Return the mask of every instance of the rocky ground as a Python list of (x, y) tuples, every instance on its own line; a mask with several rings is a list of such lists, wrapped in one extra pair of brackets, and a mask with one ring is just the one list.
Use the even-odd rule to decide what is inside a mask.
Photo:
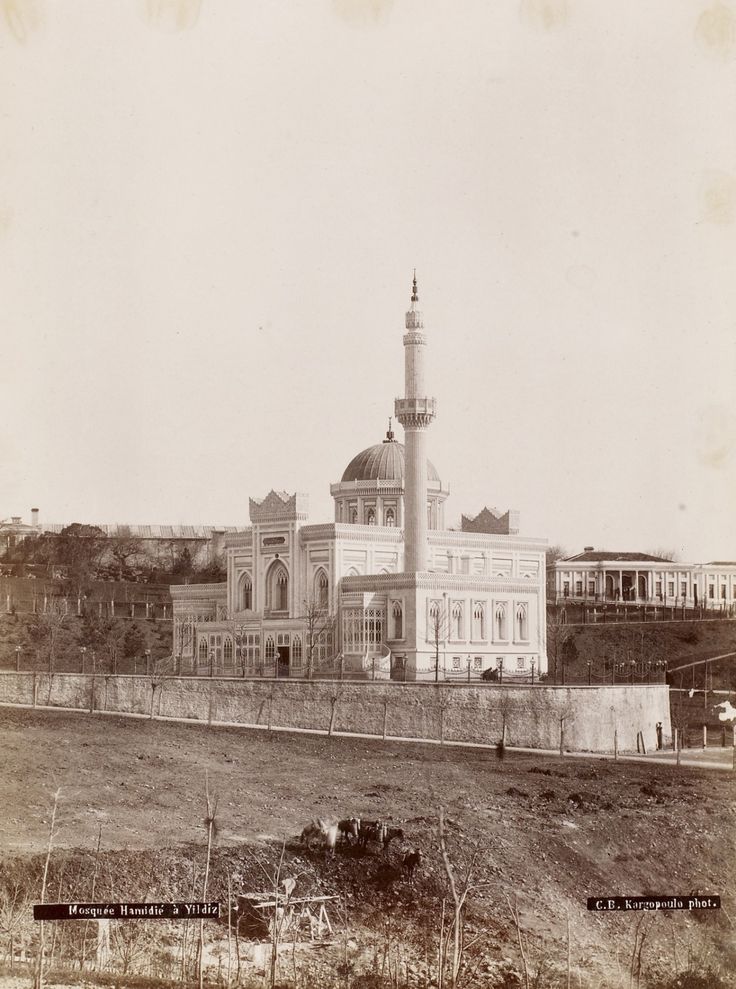
[[(428, 985), (434, 971), (443, 898), (450, 899), (437, 837), (438, 808), (445, 807), (448, 852), (461, 888), (472, 860), (471, 889), (467, 899), (468, 985), (513, 986), (523, 973), (519, 928), (531, 984), (540, 989), (566, 984), (569, 935), (572, 986), (636, 986), (636, 955), (641, 946), (640, 986), (728, 986), (734, 966), (734, 780), (728, 774), (668, 766), (508, 754), (500, 761), (495, 752), (210, 728), (58, 712), (0, 710), (0, 743), (4, 771), (0, 779), (0, 846), (6, 851), (0, 876), (6, 889), (18, 881), (37, 900), (54, 790), (61, 788), (49, 889), (50, 899), (89, 899), (98, 834), (102, 844), (96, 872), (96, 899), (188, 899), (200, 886), (204, 865), (205, 778), (217, 800), (217, 827), (208, 895), (226, 903), (228, 875), (233, 892), (269, 889), (283, 851), (280, 877), (295, 878), (295, 895), (336, 895), (332, 944), (316, 954), (321, 974), (302, 984), (318, 986), (330, 971), (341, 986), (369, 985), (357, 976), (391, 971), (395, 985)], [(312, 816), (351, 815), (389, 818), (406, 833), (384, 857), (378, 849), (339, 848), (333, 860), (304, 852), (295, 839)], [(692, 894), (721, 894), (724, 908), (715, 913), (597, 914), (586, 911), (590, 896)], [(401, 857), (416, 847), (424, 856), (413, 882), (401, 873)], [(209, 925), (208, 939), (222, 945), (227, 925)], [(681, 981), (688, 969), (707, 978), (703, 983)]]

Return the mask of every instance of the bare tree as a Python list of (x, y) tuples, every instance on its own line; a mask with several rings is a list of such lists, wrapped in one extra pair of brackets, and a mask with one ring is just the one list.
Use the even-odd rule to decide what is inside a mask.
[(53, 674), (59, 648), (63, 641), (69, 622), (68, 610), (64, 601), (54, 597), (49, 603), (49, 606), (45, 613), (38, 615), (36, 630), (44, 643), (48, 653), (48, 672)]
[(448, 619), (445, 607), (442, 601), (436, 600), (431, 602), (429, 610), (428, 625), (428, 638), (431, 642), (434, 648), (435, 682), (439, 682), (439, 672), (440, 644), (446, 640), (448, 632)]
[[(217, 830), (216, 818), (218, 799), (210, 794), (208, 776), (206, 772), (205, 783), (206, 815), (203, 823), (206, 831), (207, 839), (206, 862), (202, 890), (202, 900), (206, 902), (212, 844)], [(204, 936), (204, 918), (202, 917), (199, 924), (198, 974), (199, 989), (203, 989), (203, 958)]]
[(127, 527), (123, 527), (123, 531), (117, 536), (110, 540), (108, 544), (109, 553), (117, 564), (119, 575), (123, 576), (130, 570), (129, 561), (139, 559), (144, 553), (144, 548), (142, 540), (125, 531)]
[(566, 608), (553, 605), (547, 608), (547, 651), (551, 664), (551, 670), (552, 678), (556, 681), (560, 670), (564, 670), (564, 651), (566, 643), (574, 637), (574, 628), (567, 623)]
[(451, 989), (457, 989), (466, 950), (470, 945), (465, 938), (465, 926), (464, 919), (468, 895), (473, 891), (488, 884), (477, 880), (477, 873), (480, 860), (480, 844), (476, 843), (471, 847), (469, 857), (461, 870), (456, 867), (451, 860), (447, 844), (444, 813), (444, 806), (439, 806), (438, 831), (441, 855), (451, 894), (453, 914), (445, 935), (444, 930), (444, 900), (440, 942), (438, 981), (440, 988), (444, 983), (444, 973), (447, 966), (449, 947), (452, 940), (452, 949), (449, 959), (449, 972)]
[(655, 548), (653, 549), (649, 549), (645, 551), (646, 555), (653, 556), (666, 561), (678, 562), (678, 553), (673, 549)]
[[(49, 865), (55, 832), (56, 815), (61, 791), (59, 787), (55, 792), (50, 824), (47, 850), (42, 877), (41, 895), (40, 900), (41, 904), (45, 903)], [(40, 920), (38, 956), (34, 985), (35, 989), (42, 989), (44, 974), (44, 950), (45, 946), (44, 929), (44, 922)]]
[(28, 891), (20, 882), (16, 882), (12, 888), (3, 888), (0, 892), (0, 932), (7, 940), (7, 953), (10, 959), (10, 968), (12, 973), (14, 965), (16, 937), (29, 915), (30, 900)]
[[(174, 644), (175, 658), (176, 662), (175, 671), (177, 675), (181, 675), (183, 655), (194, 642), (195, 632), (194, 620), (192, 614), (188, 614), (175, 622)], [(240, 656), (243, 669), (243, 677), (245, 674), (245, 664), (244, 651), (241, 646)]]
[(549, 567), (559, 560), (564, 559), (569, 555), (566, 549), (560, 545), (556, 544), (557, 545), (548, 546), (545, 553), (546, 561), (546, 566)]
[(335, 616), (330, 614), (327, 607), (312, 597), (307, 597), (303, 602), (303, 612), (302, 616), (306, 627), (306, 649), (307, 677), (311, 679), (321, 654), (332, 651), (334, 647), (334, 635), (336, 620)]

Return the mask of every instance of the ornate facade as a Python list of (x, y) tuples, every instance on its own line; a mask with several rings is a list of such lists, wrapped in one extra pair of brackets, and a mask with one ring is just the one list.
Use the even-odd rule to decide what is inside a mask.
[(449, 491), (426, 455), (426, 436), (436, 413), (436, 401), (424, 393), (424, 351), (427, 343), (415, 279), (404, 337), (405, 395), (395, 400), (395, 413), (405, 432), (405, 445), (398, 443), (390, 426), (384, 441), (357, 454), (330, 489), (335, 503), (334, 522), (309, 525), (306, 495), (272, 491), (262, 500), (250, 499), (250, 528), (224, 537), (228, 580), (222, 584), (171, 587), (174, 604), (174, 654), (182, 673), (290, 676), (346, 675), (423, 679), (476, 676), (502, 664), (506, 675), (546, 672), (545, 609), (545, 540), (520, 537), (517, 527), (505, 533), (445, 530), (444, 503)]

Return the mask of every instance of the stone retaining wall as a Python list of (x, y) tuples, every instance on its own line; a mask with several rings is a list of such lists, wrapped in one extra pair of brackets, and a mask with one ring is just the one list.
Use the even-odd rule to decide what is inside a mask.
[(557, 749), (562, 727), (564, 748), (571, 751), (612, 752), (616, 731), (620, 751), (636, 751), (637, 732), (642, 731), (648, 752), (656, 748), (655, 723), (662, 722), (665, 739), (670, 737), (669, 691), (666, 685), (572, 686), (568, 687), (496, 685), (359, 682), (182, 678), (172, 677), (154, 679), (144, 676), (2, 672), (0, 676), (0, 703), (57, 707), (210, 722), (327, 731), (334, 711), (333, 730), (382, 736), (385, 730), (387, 735), (421, 739), (497, 744), (505, 727), (507, 745)]

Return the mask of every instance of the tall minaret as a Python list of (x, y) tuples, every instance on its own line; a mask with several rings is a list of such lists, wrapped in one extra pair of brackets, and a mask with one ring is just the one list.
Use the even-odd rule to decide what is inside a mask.
[(428, 557), (427, 536), (427, 461), (425, 431), (435, 417), (435, 399), (424, 396), (424, 349), (426, 345), (422, 315), (418, 308), (418, 290), (415, 270), (410, 310), (406, 314), (406, 332), (403, 338), (405, 353), (405, 398), (395, 400), (395, 415), (405, 431), (404, 547), (404, 571), (411, 572), (426, 570)]

